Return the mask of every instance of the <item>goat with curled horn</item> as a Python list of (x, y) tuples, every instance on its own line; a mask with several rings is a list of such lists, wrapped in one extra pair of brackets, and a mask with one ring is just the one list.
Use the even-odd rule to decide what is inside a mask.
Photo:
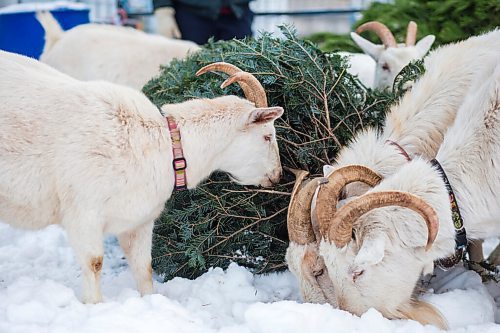
[[(398, 104), (393, 106), (387, 115), (382, 132), (376, 129), (367, 129), (359, 133), (354, 140), (340, 151), (333, 166), (328, 166), (331, 170), (324, 172), (327, 177), (331, 171), (353, 164), (367, 166), (378, 177), (378, 181), (364, 182), (357, 181), (337, 184), (342, 190), (332, 188), (326, 185), (334, 182), (330, 180), (317, 195), (317, 183), (313, 191), (305, 185), (303, 174), (298, 180), (302, 187), (298, 185), (289, 207), (289, 221), (290, 243), (287, 253), (287, 261), (290, 271), (298, 278), (304, 299), (311, 302), (327, 302), (336, 306), (342, 306), (343, 302), (338, 302), (332, 281), (318, 283), (318, 274), (328, 274), (331, 281), (337, 273), (326, 267), (323, 256), (318, 255), (322, 236), (317, 233), (325, 228), (325, 218), (337, 215), (336, 204), (339, 198), (351, 199), (364, 194), (382, 179), (390, 178), (416, 156), (422, 156), (429, 160), (435, 157), (444, 138), (444, 134), (453, 123), (458, 110), (463, 103), (468, 92), (475, 83), (488, 77), (492, 67), (499, 59), (500, 35), (496, 31), (482, 36), (472, 37), (465, 41), (444, 47), (432, 52), (426, 60), (427, 71)], [(321, 210), (317, 209), (317, 198), (328, 200), (328, 204)], [(359, 242), (358, 228), (354, 227), (355, 238), (348, 243)], [(431, 311), (429, 306), (415, 304), (415, 308)], [(426, 224), (422, 223), (422, 234), (428, 235)], [(301, 209), (305, 211), (291, 218), (292, 212)], [(298, 234), (291, 232), (297, 227), (303, 232)], [(375, 223), (372, 228), (379, 231), (380, 225)], [(479, 55), (484, 61), (480, 62), (474, 61)], [(302, 190), (306, 197), (298, 199)], [(318, 214), (311, 216), (314, 206)], [(432, 264), (428, 264), (426, 271), (432, 270)], [(303, 201), (303, 204), (294, 204), (295, 200)], [(326, 217), (318, 220), (319, 214)], [(297, 238), (301, 234), (310, 236)], [(361, 217), (354, 225), (365, 218)], [(449, 64), (450, 59), (455, 60)]]
[[(320, 186), (325, 183), (334, 184), (325, 195), (330, 196), (331, 192), (340, 191), (345, 185), (355, 182), (362, 182), (370, 186), (376, 185), (382, 179), (379, 175), (364, 166), (349, 166), (341, 168), (327, 177), (320, 177), (312, 179), (306, 179), (308, 172), (301, 170), (292, 170), (296, 176), (296, 182), (292, 194), (288, 210), (287, 225), (290, 243), (286, 254), (286, 258), (289, 268), (296, 274), (301, 285), (301, 291), (304, 301), (336, 305), (335, 293), (323, 259), (319, 254), (319, 246), (321, 239), (321, 230), (326, 228), (320, 224), (317, 217), (316, 202)], [(335, 214), (337, 204), (337, 200), (329, 202), (327, 210), (322, 211), (327, 214)], [(330, 197), (338, 198), (338, 194)]]
[[(455, 123), (448, 131), (436, 157), (441, 166), (434, 161), (430, 162), (422, 158), (416, 158), (406, 164), (393, 175), (385, 178), (365, 194), (349, 202), (332, 214), (321, 214), (332, 207), (332, 198), (322, 196), (323, 188), (319, 192), (316, 207), (322, 240), (319, 250), (329, 273), (339, 308), (360, 315), (373, 307), (389, 318), (400, 319), (413, 319), (425, 324), (432, 324), (446, 329), (446, 321), (432, 305), (418, 299), (414, 293), (422, 273), (432, 271), (434, 263), (456, 255), (457, 248), (455, 244), (457, 216), (461, 214), (468, 237), (474, 239), (500, 236), (500, 224), (496, 223), (500, 206), (497, 196), (500, 191), (500, 119), (497, 115), (500, 111), (500, 60), (489, 71), (494, 73), (493, 77), (477, 82), (467, 95), (459, 110)], [(450, 203), (450, 195), (456, 198), (460, 212), (455, 207), (455, 203)], [(325, 189), (335, 185), (325, 184)], [(448, 190), (448, 181), (453, 191)]]

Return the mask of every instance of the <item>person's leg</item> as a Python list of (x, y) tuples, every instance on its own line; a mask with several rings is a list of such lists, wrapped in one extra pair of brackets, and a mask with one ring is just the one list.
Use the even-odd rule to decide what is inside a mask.
[(254, 15), (252, 11), (247, 7), (243, 16), (239, 20), (234, 14), (228, 15), (221, 15), (217, 23), (217, 27), (216, 40), (228, 40), (234, 38), (242, 38), (252, 36), (252, 32), (251, 27)]
[(192, 41), (200, 45), (202, 45), (206, 43), (210, 37), (214, 36), (216, 32), (215, 22), (207, 18), (201, 17), (195, 13), (187, 6), (179, 4), (175, 6), (176, 13), (175, 15), (177, 23), (183, 39)]

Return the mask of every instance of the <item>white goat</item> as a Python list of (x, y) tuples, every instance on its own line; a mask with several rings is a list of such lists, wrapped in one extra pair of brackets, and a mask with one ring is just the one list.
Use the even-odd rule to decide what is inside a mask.
[[(153, 223), (161, 212), (174, 187), (172, 140), (165, 118), (143, 94), (133, 89), (101, 81), (84, 82), (74, 79), (32, 59), (0, 51), (0, 157), (0, 220), (17, 227), (32, 229), (41, 228), (51, 224), (60, 224), (66, 231), (83, 273), (83, 301), (98, 302), (102, 299), (99, 287), (99, 280), (103, 254), (103, 234), (110, 233), (117, 235), (126, 255), (141, 294), (152, 293), (151, 260), (151, 242)], [(199, 74), (212, 70), (220, 70), (232, 74), (223, 86), (238, 81), (251, 101), (234, 96), (190, 100), (183, 103), (162, 106), (162, 111), (177, 123), (182, 139), (188, 188), (193, 188), (215, 170), (227, 171), (240, 184), (268, 186), (279, 180), (281, 169), (273, 121), (283, 113), (282, 107), (268, 107), (264, 90), (253, 76), (231, 65), (222, 63), (206, 66)]]
[[(433, 51), (424, 60), (426, 71), (397, 105), (392, 106), (386, 118), (382, 134), (375, 129), (369, 129), (363, 132), (349, 145), (342, 150), (337, 157), (334, 169), (353, 164), (363, 165), (376, 172), (367, 179), (362, 179), (370, 185), (360, 182), (354, 182), (346, 186), (342, 192), (342, 197), (347, 198), (361, 195), (382, 178), (393, 174), (408, 161), (399, 148), (403, 146), (409, 157), (420, 155), (430, 159), (434, 158), (447, 130), (454, 122), (457, 110), (463, 102), (465, 95), (474, 81), (488, 77), (499, 56), (500, 42), (500, 31), (495, 31), (488, 34), (476, 37), (472, 37), (465, 41), (441, 47)], [(316, 225), (314, 210), (311, 214), (311, 202), (314, 206), (314, 192), (327, 198), (330, 192), (317, 189), (319, 180), (313, 185), (304, 185), (301, 191), (297, 190), (290, 203), (288, 224), (290, 243), (286, 256), (289, 269), (298, 277), (303, 297), (306, 301), (323, 303), (328, 302), (336, 306), (335, 296), (330, 280), (323, 277), (327, 270), (318, 253), (317, 244), (320, 240), (318, 225), (312, 231), (311, 220)], [(333, 216), (335, 212), (335, 204), (330, 204), (321, 210), (328, 216)], [(298, 178), (297, 189), (301, 186)], [(393, 144), (389, 142), (396, 142), (399, 146)], [(332, 178), (330, 182), (336, 183)]]
[[(383, 24), (375, 21), (371, 21), (364, 24), (357, 28), (355, 32), (351, 32), (351, 38), (367, 55), (353, 53), (341, 52), (339, 54), (349, 56), (351, 66), (348, 72), (359, 77), (362, 83), (366, 86), (371, 88), (386, 89), (391, 89), (396, 76), (404, 67), (414, 60), (423, 58), (430, 49), (435, 39), (435, 36), (429, 35), (423, 38), (416, 44), (417, 24), (412, 21), (408, 24), (406, 40), (406, 44), (397, 44), (393, 35), (389, 29)], [(382, 41), (383, 45), (377, 45), (362, 37), (358, 34), (365, 31), (372, 31), (376, 33)]]
[[(337, 303), (340, 308), (359, 315), (373, 307), (389, 318), (405, 318), (417, 320), (424, 324), (430, 323), (442, 327), (447, 327), (445, 321), (431, 305), (416, 299), (415, 290), (418, 279), (436, 260), (455, 255), (455, 239), (454, 218), (446, 183), (439, 169), (421, 158), (416, 158), (362, 196), (346, 204), (330, 217), (318, 213), (319, 224), (328, 226), (324, 231), (320, 249), (334, 287)], [(445, 171), (461, 211), (468, 238), (500, 237), (500, 203), (497, 196), (500, 190), (500, 56), (495, 66), (491, 67), (490, 74), (472, 86), (459, 110), (455, 123), (448, 131), (436, 157)], [(344, 184), (338, 183), (335, 188), (341, 189)], [(320, 198), (318, 198), (318, 212), (320, 208)]]
[(160, 73), (160, 65), (168, 64), (173, 58), (183, 58), (190, 52), (200, 49), (194, 42), (166, 38), (158, 35), (150, 35), (135, 29), (117, 26), (98, 24), (89, 24), (81, 25), (64, 32), (50, 12), (39, 12), (36, 16), (41, 24), (45, 31), (45, 48), (39, 60), (79, 80), (103, 80), (128, 86), (139, 90), (152, 78)]

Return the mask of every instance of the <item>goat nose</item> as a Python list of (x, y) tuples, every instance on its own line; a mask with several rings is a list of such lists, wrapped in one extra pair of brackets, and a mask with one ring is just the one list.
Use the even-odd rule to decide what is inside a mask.
[(340, 296), (336, 298), (337, 302), (337, 305), (340, 310), (342, 310), (347, 311), (345, 298), (341, 296)]
[(273, 179), (274, 178), (276, 183), (280, 181), (282, 174), (283, 171), (281, 167), (279, 167), (277, 171), (276, 169)]

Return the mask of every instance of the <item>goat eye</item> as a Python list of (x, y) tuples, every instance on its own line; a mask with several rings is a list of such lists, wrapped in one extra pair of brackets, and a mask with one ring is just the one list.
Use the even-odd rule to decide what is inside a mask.
[(386, 63), (385, 62), (382, 66), (382, 69), (386, 71), (390, 71), (389, 65)]
[(313, 275), (316, 277), (318, 277), (322, 275), (323, 275), (324, 271), (323, 269), (321, 269), (313, 271)]
[(352, 274), (352, 278), (353, 282), (356, 282), (357, 278), (361, 276), (362, 274), (363, 276), (364, 270), (360, 270), (358, 271), (354, 271)]
[(265, 141), (266, 141), (270, 142), (272, 138), (272, 135), (265, 135), (264, 137)]
[(345, 188), (343, 188), (341, 192), (339, 197), (339, 201), (342, 200), (346, 199), (347, 197), (347, 192)]

